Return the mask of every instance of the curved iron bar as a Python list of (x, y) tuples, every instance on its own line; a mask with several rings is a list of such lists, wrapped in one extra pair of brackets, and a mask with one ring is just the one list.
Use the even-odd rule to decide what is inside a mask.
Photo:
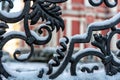
[[(22, 31), (21, 33), (16, 31), (12, 31), (12, 32), (5, 33), (3, 36), (2, 34), (3, 38), (1, 41), (0, 46), (1, 51), (2, 49), (7, 42), (12, 39), (17, 39), (15, 38), (21, 39), (25, 41), (27, 40), (27, 39), (24, 33)], [(28, 44), (31, 48), (30, 54), (27, 59), (21, 59), (23, 60), (18, 59), (16, 55), (22, 53), (19, 51), (15, 51), (14, 56), (15, 59), (19, 61), (24, 61), (30, 58), (34, 51), (34, 49), (33, 45), (30, 45)]]
[(92, 55), (95, 56), (99, 57), (101, 60), (105, 60), (104, 54), (97, 50), (93, 48), (87, 48), (83, 50), (81, 50), (73, 55), (72, 57), (73, 59), (71, 62), (71, 68), (70, 66), (71, 75), (77, 75), (76, 72), (76, 66), (80, 59), (86, 56)]
[[(116, 34), (120, 34), (120, 29), (117, 29), (113, 31), (108, 35), (107, 43), (106, 48), (107, 46), (107, 50), (109, 54), (108, 56), (112, 56), (111, 60), (108, 60), (110, 61), (106, 63), (105, 61), (105, 64), (104, 64), (106, 68), (107, 69), (105, 69), (107, 74), (110, 75), (114, 75), (118, 72), (120, 64), (120, 60), (112, 53), (110, 49), (110, 45), (112, 37)], [(115, 44), (118, 45), (118, 44), (119, 43)]]
[(91, 5), (94, 6), (98, 6), (102, 4), (103, 2), (103, 0), (99, 0), (95, 2), (92, 0), (88, 0)]
[[(114, 34), (120, 34), (120, 30), (115, 28), (114, 26), (118, 24), (120, 20), (120, 13), (117, 14), (117, 15), (110, 19), (102, 22), (97, 22), (93, 23), (88, 26), (88, 31), (84, 34), (80, 35), (76, 35), (72, 37), (70, 43), (68, 51), (66, 55), (64, 56), (62, 52), (66, 51), (67, 49), (66, 45), (67, 46), (68, 41), (67, 37), (66, 40), (64, 42), (60, 42), (61, 47), (56, 50), (59, 55), (53, 57), (53, 61), (55, 61), (55, 63), (50, 61), (48, 64), (49, 69), (47, 74), (48, 74), (50, 79), (53, 79), (60, 75), (64, 70), (70, 61), (71, 65), (71, 75), (76, 75), (76, 65), (81, 58), (86, 56), (91, 55), (99, 57), (104, 65), (105, 66), (106, 74), (111, 75), (113, 75), (120, 71), (119, 68), (120, 63), (115, 60), (116, 59), (117, 59), (111, 51), (110, 48), (110, 41)], [(11, 17), (4, 15), (4, 12), (0, 12), (0, 20), (1, 20), (7, 23), (13, 23), (17, 22), (21, 20), (24, 20), (24, 25), (25, 33), (19, 32), (15, 33), (17, 32), (4, 33), (6, 32), (4, 30), (0, 30), (0, 50), (2, 50), (3, 46), (10, 40), (16, 38), (24, 40), (28, 45), (31, 49), (30, 54), (24, 59), (18, 59), (20, 58), (16, 56), (17, 54), (21, 55), (21, 52), (19, 51), (15, 51), (14, 56), (16, 60), (21, 61), (25, 61), (29, 59), (32, 55), (34, 51), (34, 49), (33, 44), (38, 45), (42, 45), (48, 43), (51, 39), (52, 35), (52, 31), (56, 28), (57, 32), (60, 28), (63, 30), (64, 30), (64, 22), (62, 18), (60, 17), (61, 13), (61, 11), (60, 7), (55, 4), (60, 3), (67, 1), (65, 0), (24, 0), (25, 5), (24, 6), (23, 10), (17, 16)], [(112, 30), (109, 34), (103, 37), (102, 35), (94, 35), (95, 41), (91, 44), (97, 47), (102, 51), (100, 52), (96, 50), (91, 50), (83, 52), (79, 52), (72, 56), (74, 49), (74, 44), (77, 43), (89, 43), (92, 35), (93, 30), (94, 31), (96, 31), (108, 29), (110, 28)], [(40, 26), (38, 29), (38, 33), (41, 34), (43, 29), (47, 30), (48, 34), (48, 36), (43, 39), (37, 35), (37, 34), (29, 29), (29, 23), (28, 21), (30, 20), (31, 25), (36, 24), (39, 20), (41, 18), (43, 23), (43, 21), (49, 22), (44, 25)], [(108, 7), (113, 7), (117, 5), (119, 1), (115, 0), (113, 1), (115, 2), (114, 4), (110, 2), (108, 1), (110, 0), (99, 0), (96, 2), (92, 1), (94, 0), (89, 0), (90, 4), (94, 6), (98, 6), (100, 5), (104, 2)], [(11, 75), (6, 72), (1, 64), (0, 68), (1, 68), (4, 70), (2, 74), (7, 78)], [(12, 8), (14, 7), (13, 2), (10, 0), (5, 0), (9, 2), (9, 7)], [(42, 78), (44, 71), (43, 68), (39, 73), (38, 77)], [(56, 72), (52, 73), (54, 71), (52, 71), (54, 66), (59, 66), (58, 70)], [(1, 28), (8, 27), (6, 24), (0, 24), (0, 26)], [(30, 4), (31, 6), (31, 1), (33, 1), (33, 4), (31, 8)], [(118, 41), (117, 46), (119, 49), (119, 43)], [(60, 61), (62, 62), (60, 66), (59, 67)], [(14, 13), (8, 13), (9, 15)], [(4, 0), (0, 0), (1, 1), (3, 1)], [(2, 51), (1, 54), (2, 56)]]
[(66, 1), (68, 0), (42, 0), (44, 1), (54, 3), (61, 3)]
[[(56, 51), (58, 55), (55, 55), (48, 63), (48, 70), (46, 74), (49, 75), (53, 72), (53, 67), (56, 67), (60, 65), (60, 62), (64, 57), (65, 56), (64, 53), (67, 49), (67, 45), (69, 41), (69, 40), (65, 35), (63, 39), (62, 37), (59, 42), (60, 42), (60, 47), (57, 48)], [(44, 73), (45, 73), (45, 70), (43, 69), (41, 69), (38, 76), (40, 78), (42, 78)]]
[[(104, 54), (106, 55), (104, 56), (106, 59), (107, 60), (103, 60), (103, 63), (105, 67), (106, 73), (108, 75), (112, 75), (110, 76), (114, 75), (119, 71), (120, 61), (117, 57), (117, 56), (114, 55), (110, 49), (110, 45), (112, 37), (116, 34), (120, 34), (120, 29), (116, 29), (114, 26), (111, 30), (113, 31), (109, 32), (109, 33), (106, 37), (106, 40), (105, 38), (105, 37), (103, 38), (104, 37), (102, 36), (100, 35), (96, 37), (95, 41), (92, 43), (93, 45), (101, 49), (103, 49), (101, 47), (105, 48), (104, 49), (104, 51), (101, 50), (103, 53)], [(115, 44), (118, 45), (119, 45), (119, 43)], [(102, 44), (105, 43), (107, 44)], [(105, 39), (105, 40), (102, 40), (104, 39)], [(119, 47), (118, 48), (119, 50)]]
[(118, 0), (114, 0), (114, 2), (110, 2), (109, 0), (95, 0), (97, 1), (92, 0), (88, 0), (91, 5), (94, 6), (99, 6), (104, 2), (106, 6), (111, 8), (116, 6), (118, 4)]
[[(99, 52), (95, 49), (90, 50), (86, 49), (82, 50), (84, 51), (80, 51), (76, 53), (74, 53), (76, 54), (71, 57), (73, 57), (73, 61), (71, 63), (71, 75), (76, 75), (76, 66), (80, 59), (86, 56), (91, 55), (99, 57), (102, 61), (103, 65), (104, 64), (107, 76), (108, 75), (113, 75), (117, 73), (119, 69), (120, 64), (120, 60), (116, 57), (115, 56), (111, 51), (110, 49), (110, 45), (112, 37), (116, 34), (120, 34), (120, 29), (114, 29), (113, 31), (113, 28), (111, 32), (109, 32), (109, 33), (106, 37), (106, 39), (100, 35), (96, 37), (95, 35), (96, 40), (95, 38), (96, 42), (95, 40), (92, 44), (97, 47), (101, 49), (102, 52)], [(102, 47), (106, 50), (104, 50), (100, 47)], [(102, 44), (105, 43), (107, 44)], [(117, 43), (116, 45), (118, 45)], [(116, 60), (117, 58), (117, 62)]]
[[(103, 21), (101, 22), (97, 22), (91, 23), (88, 27), (88, 29), (86, 33), (79, 35), (74, 35), (71, 39), (70, 45), (69, 46), (68, 53), (66, 55), (64, 60), (63, 60), (61, 65), (56, 72), (50, 75), (51, 80), (52, 79), (55, 78), (62, 73), (67, 65), (71, 60), (72, 58), (71, 59), (74, 49), (74, 44), (77, 43), (89, 43), (91, 38), (92, 34), (93, 31), (106, 30), (104, 29), (114, 28), (114, 26), (118, 24), (120, 21), (119, 22), (120, 18), (120, 13), (118, 13), (118, 14), (108, 20)], [(109, 53), (106, 54), (109, 55)]]
[[(45, 29), (48, 33), (48, 35), (44, 37), (40, 37), (38, 39), (36, 34), (36, 40), (35, 38), (34, 44), (38, 45), (42, 45), (46, 44), (51, 40), (52, 36), (52, 31), (49, 26), (50, 25), (43, 24), (41, 25), (39, 25), (41, 26), (37, 28), (39, 34), (42, 34), (43, 33), (42, 29)], [(35, 37), (34, 34), (33, 36)]]
[[(19, 12), (20, 14), (18, 16), (14, 16), (14, 17), (7, 16), (5, 14), (7, 14), (7, 13), (3, 12), (0, 11), (0, 20), (1, 20), (7, 23), (14, 23), (17, 22), (21, 20), (24, 18), (25, 15), (27, 10), (28, 11), (30, 5), (30, 1), (29, 0), (25, 1), (25, 6), (24, 6), (24, 9), (22, 10), (22, 12)], [(15, 13), (8, 13), (8, 15), (12, 15), (15, 14)], [(11, 2), (13, 4), (13, 2)], [(16, 12), (16, 13), (18, 13)], [(7, 0), (6, 0), (7, 1)]]
[(87, 71), (87, 73), (93, 73), (95, 71), (93, 70), (98, 70), (100, 68), (97, 66), (93, 66), (92, 69), (90, 69), (87, 67), (82, 67), (81, 71), (83, 72)]
[[(3, 55), (3, 52), (1, 48), (0, 51), (0, 79), (2, 80), (1, 75), (2, 75), (6, 78), (10, 77), (11, 76), (4, 68), (1, 60)], [(0, 29), (1, 27), (0, 34), (0, 43), (2, 38), (3, 40), (3, 38), (2, 34), (3, 36), (6, 31), (4, 30), (9, 27), (8, 26), (8, 25), (4, 23), (0, 23)], [(2, 31), (2, 29), (3, 29), (3, 30)]]
[(108, 0), (104, 0), (104, 4), (105, 2), (106, 6), (111, 7), (111, 8), (116, 6), (118, 4), (118, 0), (114, 0), (114, 2), (113, 3)]
[(3, 1), (7, 1), (9, 4), (9, 8), (13, 8), (14, 5), (13, 4), (11, 0), (0, 0), (0, 2)]
[[(24, 27), (27, 39), (27, 41), (26, 39), (27, 44), (32, 45), (30, 44), (42, 45), (47, 43), (51, 40), (52, 34), (52, 32), (50, 28), (52, 26), (57, 26), (56, 28), (60, 26), (63, 28), (61, 29), (64, 29), (64, 25), (63, 21), (59, 16), (61, 12), (57, 12), (60, 10), (60, 7), (56, 6), (51, 7), (53, 6), (51, 6), (53, 2), (54, 4), (57, 3), (66, 1), (64, 0), (60, 0), (52, 1), (52, 2), (48, 0), (47, 2), (48, 2), (47, 4), (43, 3), (47, 1), (43, 1), (43, 2), (39, 0), (33, 0), (34, 3), (33, 6), (36, 6), (37, 11), (42, 11), (43, 12), (38, 13), (40, 12), (38, 12), (37, 16), (36, 15), (36, 10), (32, 12), (30, 13), (29, 14), (30, 10), (30, 4), (31, 0), (24, 0), (25, 5), (23, 10), (21, 14), (19, 16), (11, 18), (12, 17), (5, 16), (5, 15), (0, 13), (0, 19), (5, 22), (10, 23), (14, 23), (19, 21), (23, 19), (24, 19)], [(28, 22), (29, 18), (31, 20), (31, 24), (33, 24), (34, 18), (32, 17), (34, 17), (38, 17), (36, 22), (36, 19), (35, 22), (36, 24), (40, 17), (44, 18), (42, 19), (47, 19), (45, 20), (50, 21), (50, 23), (46, 25), (43, 26), (43, 24), (39, 29), (38, 31), (41, 35), (42, 31), (40, 30), (45, 29), (47, 30), (49, 35), (47, 35), (49, 36), (43, 39), (40, 39), (36, 38), (37, 33), (36, 35), (35, 33), (30, 31)], [(50, 12), (48, 13), (47, 11), (54, 11), (54, 12), (52, 15), (54, 16), (50, 17), (49, 14), (51, 15)], [(47, 8), (50, 7), (50, 8), (51, 9), (46, 11), (46, 8)], [(10, 2), (9, 0), (9, 2), (11, 5), (12, 1)], [(41, 7), (39, 10), (39, 6)], [(58, 30), (61, 28), (56, 29)], [(34, 10), (33, 7), (32, 9)], [(33, 13), (34, 12), (34, 16)], [(12, 34), (11, 36), (13, 36)]]
[[(64, 53), (67, 49), (66, 43), (67, 45), (69, 41), (70, 40), (66, 37), (60, 40), (60, 42), (61, 47), (60, 47), (55, 51), (59, 54), (58, 55), (54, 56), (54, 58), (49, 61), (48, 64), (49, 69), (47, 73), (48, 75), (52, 73), (53, 71), (53, 67), (56, 67), (60, 65), (60, 60), (64, 58), (64, 56), (63, 51)], [(64, 39), (64, 40), (63, 41), (63, 39)]]

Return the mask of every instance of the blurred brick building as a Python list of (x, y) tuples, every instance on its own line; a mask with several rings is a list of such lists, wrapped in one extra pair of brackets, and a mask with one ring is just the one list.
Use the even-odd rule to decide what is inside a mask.
[[(98, 21), (102, 21), (110, 18), (119, 12), (120, 8), (120, 6), (117, 6), (113, 8), (109, 8), (104, 5), (104, 2), (101, 6), (97, 7), (93, 7), (89, 4), (88, 0), (68, 0), (67, 2), (60, 4), (60, 5), (62, 9), (62, 14), (63, 12), (62, 16), (64, 20), (65, 24), (65, 31), (64, 29), (63, 33), (61, 29), (57, 34), (55, 30), (53, 33), (52, 39), (48, 44), (41, 46), (37, 46), (35, 45), (36, 50), (42, 50), (44, 46), (45, 47), (48, 47), (46, 46), (52, 47), (56, 47), (59, 43), (59, 39), (64, 36), (66, 36), (70, 38), (72, 36), (76, 34), (82, 34), (86, 32), (87, 28), (87, 27), (90, 23)], [(83, 49), (87, 47), (94, 47), (89, 43), (85, 43), (87, 44), (76, 44), (75, 46), (75, 50), (78, 50)], [(115, 46), (111, 46), (112, 51), (113, 50), (116, 50), (116, 46), (115, 44), (117, 40), (120, 36), (119, 35), (115, 35), (113, 39), (114, 42), (110, 42), (112, 43), (110, 44)], [(28, 50), (26, 49), (30, 48), (22, 41), (21, 40), (19, 44), (17, 44), (20, 48)], [(110, 30), (104, 30), (102, 31), (97, 31), (92, 33), (102, 33), (104, 35)], [(30, 25), (30, 29), (34, 30), (40, 25), (38, 24), (34, 25)], [(21, 21), (20, 26), (21, 26), (20, 29), (21, 31), (25, 30), (23, 28), (23, 24)], [(120, 5), (120, 1), (118, 0), (118, 5)], [(93, 39), (92, 37), (91, 42)], [(119, 25), (118, 26), (119, 28)]]
[[(113, 8), (110, 8), (106, 7), (103, 3), (102, 5), (98, 7), (94, 7), (89, 4), (88, 0), (68, 0), (67, 2), (60, 4), (60, 5), (62, 9), (62, 18), (64, 19), (65, 25), (65, 29), (64, 31), (60, 30), (57, 34), (55, 30), (53, 33), (52, 40), (47, 44), (43, 46), (36, 46), (36, 49), (44, 49), (42, 48), (48, 46), (52, 47), (56, 47), (59, 43), (59, 39), (64, 36), (66, 36), (70, 38), (72, 36), (76, 34), (82, 34), (86, 32), (87, 28), (90, 23), (95, 22), (102, 21), (110, 18), (116, 14), (119, 10), (119, 6), (117, 6)], [(85, 43), (87, 44), (76, 44), (75, 46), (75, 50), (79, 50), (87, 47), (94, 47), (89, 43)], [(98, 33), (98, 34), (101, 33), (104, 35), (110, 30), (102, 30), (104, 31), (99, 31), (93, 32), (93, 34)], [(38, 24), (34, 25), (32, 25), (29, 27), (33, 30), (34, 30), (40, 25)], [(111, 45), (114, 44), (115, 44), (115, 42), (119, 36), (117, 35), (115, 35), (113, 39), (114, 42), (111, 42)], [(111, 46), (113, 50), (117, 49), (116, 48), (115, 46)], [(92, 42), (93, 40), (93, 36), (91, 40)], [(25, 48), (25, 46), (23, 43), (22, 47), (24, 46)], [(21, 31), (23, 29), (22, 27)], [(27, 49), (27, 46), (26, 47)]]
[[(93, 7), (89, 4), (88, 0), (68, 0), (67, 2), (62, 5), (63, 9), (63, 17), (65, 22), (66, 28), (63, 34), (69, 37), (74, 35), (77, 34), (82, 34), (86, 32), (87, 28), (87, 27), (90, 23), (95, 22), (102, 21), (110, 18), (115, 15), (118, 11), (119, 10), (119, 6), (112, 8), (110, 8), (106, 7), (103, 3), (101, 6), (97, 7)], [(93, 47), (89, 44), (76, 44), (75, 47), (77, 49), (82, 49), (88, 47)], [(105, 30), (101, 31), (93, 32), (94, 33), (102, 33), (104, 35), (110, 30)], [(116, 41), (117, 37), (118, 36), (115, 36), (113, 41)], [(114, 47), (112, 47), (112, 49), (117, 49)], [(111, 43), (114, 44), (114, 42)]]

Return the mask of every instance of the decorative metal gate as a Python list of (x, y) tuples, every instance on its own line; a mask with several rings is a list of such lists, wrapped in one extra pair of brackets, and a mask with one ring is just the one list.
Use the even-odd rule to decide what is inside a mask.
[[(119, 71), (120, 73), (120, 63), (118, 58), (116, 57), (115, 56), (110, 49), (110, 45), (112, 37), (116, 34), (120, 34), (120, 29), (115, 27), (120, 21), (120, 13), (118, 13), (118, 14), (111, 18), (111, 19), (100, 22), (96, 22), (92, 23), (88, 26), (87, 32), (81, 35), (82, 34), (72, 36), (71, 40), (70, 40), (66, 37), (62, 38), (60, 41), (60, 45), (61, 45), (56, 51), (58, 54), (51, 59), (48, 64), (48, 68), (49, 68), (47, 72), (43, 69), (40, 70), (38, 77), (41, 78), (42, 78), (43, 74), (44, 74), (48, 75), (50, 79), (54, 79), (58, 77), (64, 70), (68, 64), (69, 63), (71, 63), (70, 70), (71, 75), (73, 76), (77, 75), (76, 72), (76, 66), (80, 59), (84, 57), (89, 55), (96, 56), (100, 58), (102, 62), (105, 67), (106, 75), (110, 75), (111, 76), (117, 74)], [(32, 55), (34, 51), (34, 46), (32, 45), (43, 45), (47, 43), (51, 40), (53, 30), (55, 30), (55, 27), (58, 32), (60, 28), (63, 30), (64, 30), (64, 22), (62, 18), (60, 16), (62, 12), (61, 13), (61, 8), (56, 4), (64, 2), (67, 0), (23, 0), (25, 4), (24, 7), (24, 8), (21, 13), (20, 12), (18, 16), (13, 16), (10, 14), (8, 14), (12, 16), (7, 16), (6, 13), (2, 12), (0, 12), (0, 20), (4, 22), (1, 22), (0, 25), (0, 29), (1, 27), (0, 34), (0, 59), (2, 58), (3, 54), (2, 48), (8, 41), (14, 38), (22, 39), (23, 40), (29, 45), (31, 49), (29, 54), (28, 54), (27, 58), (22, 58), (17, 57), (18, 54), (22, 56), (21, 51), (17, 50), (14, 53), (14, 58), (18, 61), (22, 62), (28, 60)], [(104, 36), (101, 34), (94, 34), (94, 40), (91, 44), (96, 47), (100, 49), (101, 50), (98, 50), (94, 48), (88, 48), (79, 51), (74, 54), (73, 55), (74, 48), (74, 44), (77, 43), (86, 43), (90, 42), (90, 41), (92, 34), (93, 31), (105, 30), (106, 29), (112, 29)], [(24, 20), (24, 28), (25, 32), (18, 32), (14, 31), (10, 32), (6, 32), (6, 30), (4, 29), (8, 28), (7, 22), (8, 23), (15, 23), (22, 20)], [(47, 30), (48, 34), (46, 37), (39, 37), (34, 31), (30, 31), (29, 26), (29, 22), (33, 25), (37, 23), (38, 22), (40, 18), (45, 22), (45, 24), (40, 26), (37, 33), (42, 34), (42, 29), (43, 29)], [(91, 5), (94, 6), (98, 6), (102, 4), (104, 2), (106, 6), (111, 8), (116, 6), (118, 2), (117, 0), (114, 0), (114, 3), (109, 2), (109, 0), (88, 0)], [(0, 62), (0, 74), (7, 78), (11, 76), (13, 76), (7, 72), (4, 68), (2, 64), (2, 62)], [(95, 71), (93, 70), (98, 69), (98, 67), (94, 67), (91, 71), (87, 68), (85, 66), (82, 70), (83, 72), (86, 71), (89, 73)], [(10, 0), (0, 0), (1, 1), (7, 1), (9, 4), (9, 8), (12, 9), (13, 7), (14, 6), (12, 1)], [(116, 43), (118, 49), (120, 49), (120, 42), (118, 39), (117, 45)], [(58, 68), (56, 72), (53, 72), (53, 67), (58, 67)], [(69, 43), (68, 49), (67, 51), (67, 44)], [(31, 7), (31, 2), (33, 2), (32, 6)]]

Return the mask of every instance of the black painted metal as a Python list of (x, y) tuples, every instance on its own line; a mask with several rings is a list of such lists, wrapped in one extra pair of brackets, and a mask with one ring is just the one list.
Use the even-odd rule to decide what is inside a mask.
[[(3, 54), (2, 49), (5, 44), (10, 40), (14, 38), (16, 38), (24, 40), (29, 47), (30, 45), (30, 53), (28, 57), (24, 59), (19, 59), (17, 56), (17, 54), (21, 55), (22, 54), (21, 51), (17, 50), (14, 53), (14, 58), (19, 61), (25, 61), (29, 59), (32, 55), (34, 51), (34, 49), (33, 45), (43, 45), (47, 43), (51, 40), (52, 35), (52, 31), (56, 28), (57, 31), (59, 31), (60, 27), (63, 31), (64, 29), (64, 22), (62, 18), (60, 17), (61, 13), (61, 8), (57, 5), (55, 4), (64, 2), (67, 0), (28, 0), (24, 0), (25, 5), (24, 6), (22, 13), (16, 17), (8, 17), (4, 15), (4, 14), (0, 12), (0, 21), (1, 19), (4, 23), (0, 23), (0, 29), (1, 27), (0, 34), (0, 74), (6, 77), (7, 78), (11, 76), (4, 68), (2, 64), (1, 59)], [(114, 55), (110, 49), (110, 44), (112, 37), (116, 34), (120, 34), (120, 29), (116, 28), (115, 26), (120, 23), (120, 13), (119, 13), (112, 18), (111, 19), (100, 22), (96, 22), (91, 24), (88, 26), (88, 30), (85, 34), (81, 35), (74, 35), (69, 42), (69, 38), (65, 37), (61, 40), (60, 41), (60, 47), (58, 47), (56, 51), (59, 54), (55, 56), (48, 62), (48, 68), (49, 68), (46, 74), (47, 75), (49, 75), (49, 79), (53, 79), (59, 76), (64, 70), (68, 64), (69, 63), (71, 63), (70, 69), (71, 73), (71, 75), (77, 75), (76, 72), (76, 66), (81, 58), (85, 57), (90, 55), (99, 57), (104, 65), (105, 69), (107, 75), (114, 75), (118, 72), (120, 72), (119, 68), (120, 64), (120, 63), (115, 60), (116, 57)], [(94, 34), (94, 40), (96, 40), (91, 43), (94, 47), (95, 46), (101, 50), (94, 49), (92, 48), (88, 48), (79, 51), (74, 54), (73, 55), (74, 48), (74, 44), (77, 43), (89, 43), (92, 35), (93, 30), (94, 31), (104, 30), (107, 29), (111, 29), (111, 31), (107, 34), (104, 36), (100, 34)], [(30, 30), (29, 27), (29, 22), (28, 22), (30, 19), (30, 24), (32, 25), (36, 24), (39, 20), (41, 17), (42, 21), (46, 21), (47, 22), (43, 25), (39, 26), (38, 31), (39, 34), (42, 34), (42, 29), (45, 29), (48, 33), (47, 37), (43, 38), (45, 39), (39, 39), (42, 37), (36, 38), (38, 37), (34, 36), (38, 34)], [(9, 27), (8, 26), (6, 23), (11, 23), (15, 23), (22, 20), (24, 20), (24, 26), (25, 32), (16, 32), (18, 31), (10, 32), (6, 32), (5, 29)], [(113, 4), (112, 4), (108, 1), (110, 0), (96, 0), (96, 2), (93, 1), (95, 0), (88, 0), (92, 6), (97, 6), (101, 5), (104, 1), (105, 5), (111, 8), (112, 7), (116, 6), (118, 2), (117, 0), (113, 0), (116, 2)], [(95, 69), (96, 71), (98, 68), (98, 66), (94, 66), (92, 70), (88, 69), (90, 68), (84, 67), (80, 70), (82, 71), (86, 71), (89, 73), (93, 73)], [(14, 7), (13, 2), (10, 0), (0, 0), (1, 1), (8, 1), (9, 3), (9, 7), (10, 9)], [(42, 78), (45, 71), (44, 69), (40, 69), (38, 77), (41, 78)], [(120, 41), (118, 41), (117, 44), (116, 43), (118, 49), (120, 49)], [(53, 67), (58, 67), (57, 71), (55, 72), (53, 72)], [(69, 43), (69, 47), (67, 51), (67, 44)], [(33, 3), (32, 7), (30, 6), (32, 1)], [(66, 54), (63, 53), (67, 52), (66, 53)], [(1, 76), (0, 79), (2, 79)]]
[(84, 67), (80, 70), (83, 72), (87, 71), (87, 73), (93, 73), (95, 71), (93, 70), (98, 70), (99, 69), (98, 66), (93, 66), (94, 67), (92, 69), (87, 68), (89, 67)]
[(95, 0), (97, 1), (92, 0), (88, 0), (91, 5), (94, 6), (98, 6), (102, 4), (104, 2), (106, 6), (110, 7), (111, 8), (116, 6), (118, 2), (118, 0), (114, 0), (114, 3), (113, 3), (108, 0)]

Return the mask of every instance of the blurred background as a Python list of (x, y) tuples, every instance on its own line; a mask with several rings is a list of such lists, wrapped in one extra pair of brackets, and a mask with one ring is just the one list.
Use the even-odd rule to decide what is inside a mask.
[[(60, 4), (59, 4), (62, 9), (62, 17), (64, 20), (65, 25), (65, 29), (64, 31), (60, 30), (60, 31), (56, 33), (56, 30), (53, 31), (52, 39), (51, 40), (48, 44), (39, 46), (34, 45), (35, 47), (35, 51), (33, 57), (29, 60), (32, 61), (41, 61), (48, 62), (49, 60), (55, 52), (56, 48), (59, 44), (59, 39), (64, 36), (70, 37), (77, 34), (82, 34), (86, 32), (87, 28), (90, 23), (95, 22), (102, 21), (110, 18), (119, 12), (120, 8), (120, 4), (119, 0), (118, 1), (118, 6), (117, 6), (113, 8), (109, 8), (104, 5), (104, 3), (98, 7), (94, 7), (89, 4), (88, 0), (68, 0), (67, 2)], [(19, 39), (14, 39), (7, 42), (7, 43), (4, 47), (5, 52), (7, 53), (3, 54), (6, 56), (4, 60), (3, 58), (3, 61), (9, 61), (9, 57), (10, 56), (11, 56), (11, 58), (10, 60), (12, 60), (12, 56), (15, 50), (18, 49), (22, 50), (24, 54), (24, 52), (29, 52), (30, 49), (28, 45), (23, 41)], [(0, 10), (4, 10), (4, 11), (12, 13), (13, 12), (17, 12), (22, 10), (24, 6), (23, 0), (12, 0), (14, 3), (14, 8), (10, 10), (8, 6), (8, 3), (4, 1), (0, 3)], [(14, 31), (12, 30), (19, 31), (24, 31), (23, 22), (24, 21), (20, 21), (20, 22), (13, 24), (7, 24), (9, 25), (9, 29), (6, 30), (8, 31)], [(92, 47), (96, 48), (90, 44), (92, 43), (87, 43), (83, 44), (75, 44), (75, 52), (79, 50), (81, 50), (85, 48)], [(113, 51), (117, 51), (117, 49), (116, 45), (115, 45), (117, 41), (120, 37), (119, 35), (114, 35), (113, 39), (111, 43), (111, 50)], [(94, 30), (93, 34), (99, 34), (106, 35), (106, 33), (110, 30), (108, 29), (109, 30), (95, 31)], [(99, 61), (99, 59), (95, 57), (89, 56), (85, 58), (84, 57), (83, 61), (90, 60)], [(39, 23), (35, 25), (30, 25), (30, 29), (36, 31), (37, 27), (41, 24), (41, 22), (37, 22)], [(43, 36), (47, 35), (46, 34), (46, 32), (44, 30)], [(95, 40), (94, 39), (92, 36), (91, 41)], [(117, 27), (120, 27), (120, 25), (117, 25)], [(110, 0), (111, 2), (115, 0)], [(8, 53), (10, 54), (9, 56)]]

